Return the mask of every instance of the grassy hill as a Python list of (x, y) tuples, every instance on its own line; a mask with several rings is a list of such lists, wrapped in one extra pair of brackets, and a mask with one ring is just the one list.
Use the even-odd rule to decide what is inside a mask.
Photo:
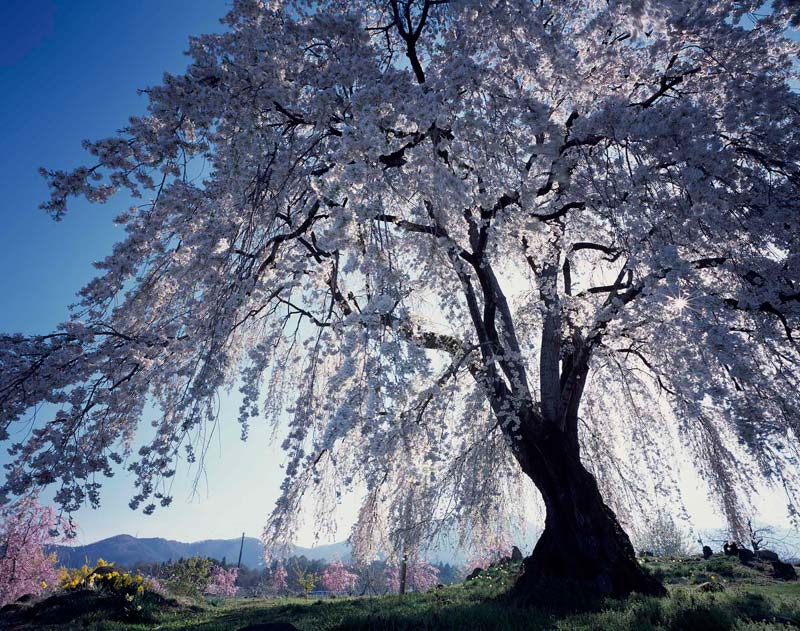
[[(492, 568), (475, 580), (433, 590), (427, 593), (365, 598), (341, 598), (321, 600), (285, 599), (237, 599), (200, 604), (155, 602), (149, 623), (112, 622), (113, 613), (104, 608), (100, 599), (90, 606), (85, 603), (59, 624), (47, 610), (54, 611), (53, 604), (40, 603), (9, 619), (4, 629), (73, 629), (131, 631), (189, 629), (198, 631), (235, 630), (252, 623), (289, 622), (306, 631), (443, 629), (452, 630), (495, 630), (536, 629), (618, 631), (629, 630), (773, 631), (800, 628), (800, 583), (779, 581), (771, 577), (765, 568), (750, 568), (726, 557), (715, 557), (707, 561), (697, 558), (669, 561), (648, 559), (644, 565), (664, 578), (671, 596), (661, 599), (635, 596), (622, 601), (608, 600), (582, 610), (575, 606), (581, 595), (555, 589), (544, 597), (553, 606), (533, 608), (516, 608), (506, 601), (504, 595), (518, 570), (514, 564)], [(723, 591), (706, 592), (709, 586)]]

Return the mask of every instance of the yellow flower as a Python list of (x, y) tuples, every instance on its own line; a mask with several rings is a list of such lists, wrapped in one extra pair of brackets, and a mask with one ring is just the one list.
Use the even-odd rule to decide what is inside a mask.
[(139, 585), (137, 588), (137, 593), (142, 594), (144, 591), (144, 587), (143, 585)]
[(143, 581), (143, 577), (139, 574), (137, 574), (135, 578), (135, 579), (137, 583), (141, 583)]
[(46, 589), (47, 588), (47, 584), (46, 581), (42, 580), (41, 583), (41, 587), (42, 589)]

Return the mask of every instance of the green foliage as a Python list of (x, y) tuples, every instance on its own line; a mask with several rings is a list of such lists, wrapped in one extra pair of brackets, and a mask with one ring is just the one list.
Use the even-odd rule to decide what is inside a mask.
[(182, 596), (197, 599), (201, 598), (209, 582), (211, 569), (215, 564), (213, 560), (200, 557), (195, 557), (187, 559), (180, 559), (176, 562), (170, 563), (162, 567), (159, 578), (163, 585), (175, 596)]
[(300, 571), (297, 576), (297, 581), (302, 590), (304, 594), (304, 598), (308, 598), (309, 592), (313, 590), (316, 584), (317, 580), (316, 574), (312, 573), (308, 573)]

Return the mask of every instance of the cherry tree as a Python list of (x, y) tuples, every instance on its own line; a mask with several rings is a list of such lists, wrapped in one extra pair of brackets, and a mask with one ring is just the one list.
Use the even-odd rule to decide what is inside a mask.
[(278, 595), (286, 592), (287, 588), (287, 571), (284, 566), (283, 562), (280, 559), (277, 563), (275, 568), (272, 572), (270, 579), (270, 589), (274, 594)]
[(358, 575), (348, 569), (341, 561), (337, 559), (327, 564), (321, 575), (321, 584), (325, 590), (335, 593), (351, 593), (355, 587), (358, 580)]
[(206, 588), (205, 593), (209, 595), (227, 598), (232, 598), (236, 596), (238, 588), (235, 584), (238, 577), (239, 568), (224, 568), (215, 564), (211, 569), (209, 578), (209, 582)]
[(58, 576), (55, 553), (46, 553), (45, 546), (54, 542), (54, 532), (60, 523), (52, 507), (41, 506), (33, 497), (26, 497), (0, 510), (0, 606), (12, 602), (21, 596), (29, 594), (38, 595), (49, 587), (54, 587)]
[[(437, 585), (439, 580), (439, 569), (422, 559), (414, 557), (406, 562), (405, 590), (421, 592), (427, 591)], [(388, 563), (385, 568), (385, 579), (388, 590), (393, 593), (399, 593), (401, 590), (402, 578), (402, 566), (396, 563)]]
[[(59, 220), (71, 195), (105, 203), (121, 188), (144, 199), (117, 219), (127, 232), (84, 289), (66, 322), (51, 334), (0, 337), (0, 437), (41, 403), (53, 410), (13, 452), (2, 494), (7, 500), (35, 486), (56, 484), (56, 499), (67, 511), (100, 500), (100, 479), (123, 461), (137, 479), (131, 506), (149, 512), (170, 503), (169, 482), (179, 459), (195, 462), (217, 416), (219, 391), (238, 385), (242, 437), (254, 418), (265, 417), (285, 432), (286, 478), (264, 535), (271, 545), (290, 542), (300, 523), (303, 497), (314, 497), (323, 528), (344, 492), (362, 493), (362, 506), (351, 536), (355, 557), (416, 548), (447, 530), (472, 543), (544, 505), (545, 527), (514, 589), (521, 600), (535, 593), (539, 579), (568, 579), (592, 594), (665, 593), (660, 583), (642, 573), (625, 530), (643, 510), (679, 493), (677, 462), (689, 460), (734, 530), (741, 530), (751, 486), (764, 480), (782, 487), (793, 516), (798, 503), (800, 260), (800, 99), (792, 89), (798, 48), (784, 30), (798, 19), (794, 1), (776, 0), (765, 14), (758, 0), (651, 0), (633, 3), (601, 0), (363, 0), (281, 1), (235, 0), (223, 33), (192, 38), (188, 70), (146, 90), (150, 107), (114, 137), (85, 143), (93, 163), (71, 171), (43, 170), (53, 193), (43, 208)], [(152, 441), (134, 450), (133, 438), (148, 402), (157, 408)]]

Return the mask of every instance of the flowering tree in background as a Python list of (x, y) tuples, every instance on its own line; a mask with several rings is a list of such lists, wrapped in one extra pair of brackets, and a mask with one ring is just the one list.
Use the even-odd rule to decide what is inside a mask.
[(692, 540), (690, 536), (672, 516), (665, 512), (660, 511), (635, 532), (634, 542), (637, 550), (640, 554), (646, 553), (661, 557), (677, 557), (690, 555), (692, 547)]
[(39, 505), (35, 498), (27, 497), (0, 510), (0, 606), (12, 602), (22, 595), (31, 594), (38, 595), (48, 588), (55, 586), (58, 576), (55, 553), (47, 554), (44, 549), (46, 545), (54, 543), (54, 531), (60, 524), (52, 508)]
[(281, 560), (278, 560), (277, 564), (270, 578), (270, 590), (277, 595), (285, 593), (287, 589), (287, 576), (288, 574)]
[(411, 590), (421, 592), (427, 591), (437, 585), (439, 580), (439, 569), (424, 560), (419, 560), (409, 565), (407, 569), (407, 585)]
[(238, 576), (239, 568), (230, 568), (226, 569), (218, 565), (214, 565), (211, 569), (208, 584), (204, 592), (209, 595), (227, 598), (232, 598), (236, 596), (238, 588), (235, 584)]
[(327, 564), (320, 577), (322, 587), (326, 590), (335, 593), (352, 593), (358, 580), (358, 575), (347, 568), (341, 561), (337, 559)]
[[(95, 163), (72, 171), (44, 171), (53, 193), (43, 207), (59, 220), (71, 195), (106, 202), (120, 187), (148, 199), (117, 218), (127, 231), (62, 326), (46, 336), (0, 336), (0, 434), (43, 402), (55, 403), (51, 418), (17, 446), (2, 493), (5, 500), (36, 485), (60, 484), (56, 498), (68, 511), (99, 500), (98, 476), (125, 460), (138, 481), (131, 506), (149, 512), (170, 503), (169, 480), (180, 458), (194, 461), (217, 418), (217, 393), (238, 380), (244, 398), (239, 419), (245, 437), (251, 418), (264, 414), (278, 425), (288, 412), (286, 480), (264, 535), (270, 544), (290, 543), (300, 525), (302, 497), (313, 492), (323, 528), (343, 491), (367, 489), (351, 538), (355, 557), (416, 547), (450, 528), (473, 540), (498, 520), (525, 515), (535, 486), (547, 511), (544, 529), (516, 585), (516, 597), (534, 596), (539, 579), (566, 578), (592, 594), (665, 593), (662, 585), (641, 570), (623, 527), (660, 495), (678, 493), (674, 462), (686, 454), (735, 531), (741, 528), (749, 484), (766, 479), (784, 488), (791, 511), (800, 504), (797, 437), (800, 414), (800, 214), (800, 98), (792, 90), (798, 46), (784, 32), (797, 15), (796, 2), (773, 0), (770, 13), (759, 12), (763, 0), (652, 0), (634, 3), (600, 0), (363, 0), (279, 1), (237, 0), (224, 21), (228, 31), (191, 40), (189, 70), (148, 90), (148, 115), (132, 119), (121, 135), (85, 144)], [(129, 453), (143, 411), (150, 400), (159, 411), (151, 443)], [(209, 165), (202, 182), (192, 171), (199, 162)]]
[[(409, 559), (406, 565), (406, 591), (426, 591), (434, 587), (438, 584), (439, 576), (439, 571), (436, 567), (421, 559)], [(399, 593), (401, 588), (402, 574), (402, 566), (395, 563), (387, 563), (385, 570), (385, 578), (388, 591), (392, 593)]]

